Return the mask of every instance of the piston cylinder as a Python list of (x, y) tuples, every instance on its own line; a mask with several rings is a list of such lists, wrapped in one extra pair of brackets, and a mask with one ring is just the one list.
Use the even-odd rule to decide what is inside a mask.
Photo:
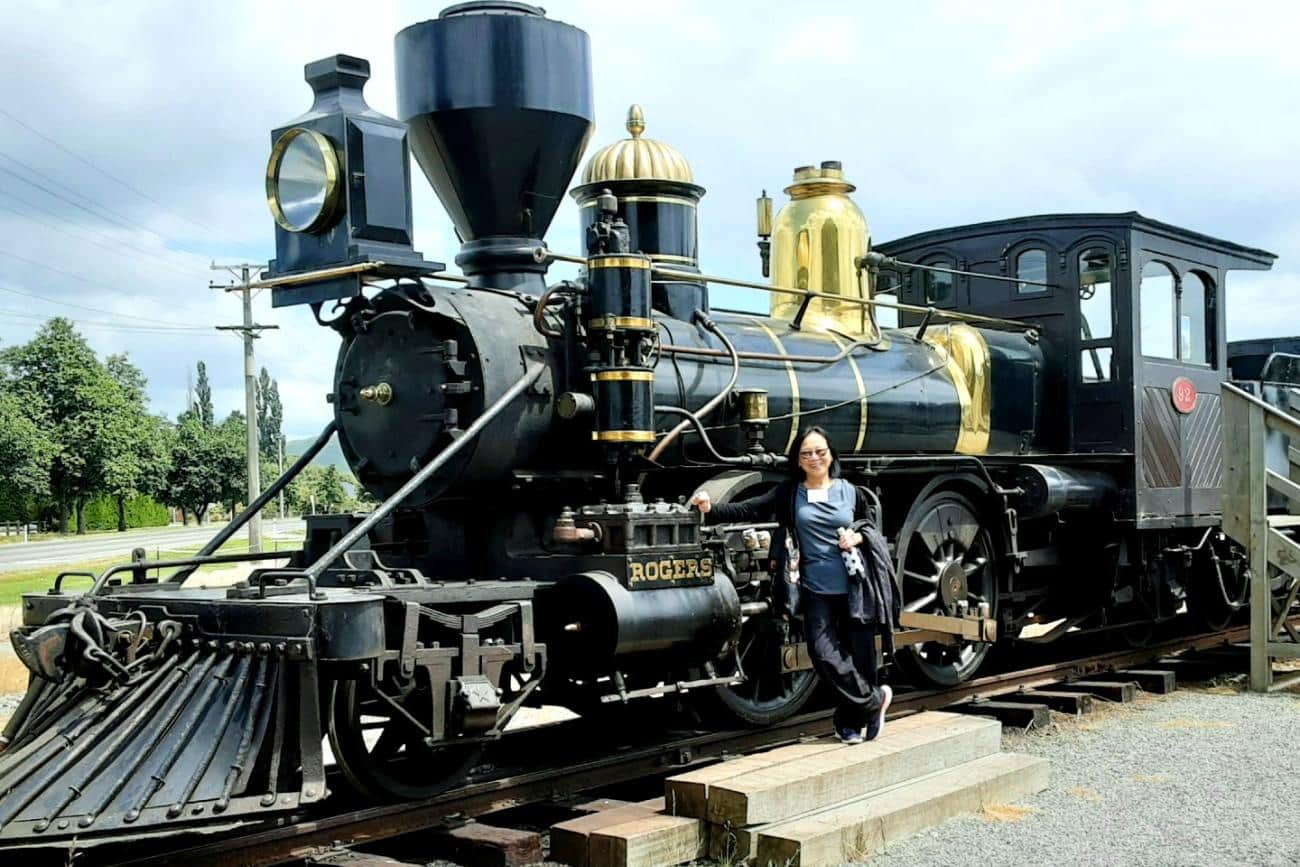
[(590, 571), (565, 578), (551, 591), (560, 597), (550, 610), (568, 612), (569, 622), (553, 625), (546, 638), (547, 646), (563, 666), (580, 671), (604, 671), (617, 659), (620, 666), (634, 666), (637, 655), (650, 654), (657, 665), (665, 665), (665, 655), (678, 661), (701, 662), (716, 658), (726, 643), (735, 637), (741, 622), (740, 601), (734, 586), (726, 574), (716, 574), (711, 584), (632, 591), (605, 571)]

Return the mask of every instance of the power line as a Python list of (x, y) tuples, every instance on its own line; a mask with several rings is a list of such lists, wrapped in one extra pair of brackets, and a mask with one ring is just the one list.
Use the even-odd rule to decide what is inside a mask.
[[(128, 292), (115, 286), (110, 286), (106, 283), (70, 271), (37, 261), (7, 250), (0, 250), (0, 255), (31, 265), (60, 274), (65, 277), (70, 277), (84, 283), (88, 286), (94, 286), (100, 289), (106, 289), (114, 294), (119, 295), (137, 302), (140, 298), (139, 292)], [(174, 325), (182, 325), (182, 322), (174, 322)]]
[(64, 232), (112, 252), (127, 255), (123, 248), (134, 250), (157, 260), (160, 264), (178, 274), (187, 275), (197, 272), (187, 271), (155, 253), (122, 241), (115, 241), (108, 236), (85, 227), (84, 231), (92, 233), (105, 240), (103, 243), (85, 235), (80, 231), (73, 231), (74, 224), (50, 210), (41, 207), (6, 190), (0, 190), (0, 195), (5, 195), (36, 211), (47, 214), (68, 223), (68, 227), (62, 227), (32, 214), (28, 214), (7, 206), (0, 205), (0, 209), (8, 212), (27, 220), (35, 220), (56, 231)]
[[(124, 228), (144, 231), (157, 237), (165, 243), (172, 241), (152, 229), (95, 201), (90, 197), (53, 178), (28, 164), (0, 150), (0, 157), (16, 164), (36, 176), (90, 203), (106, 213), (99, 213), (19, 174), (0, 165), (0, 170), (22, 181), (81, 209), (101, 219), (115, 224)], [(183, 249), (182, 245), (175, 244)]]
[(47, 142), (135, 194), (153, 203), (166, 211), (198, 228), (219, 234), (217, 230), (212, 227), (171, 210), (163, 203), (113, 174), (86, 157), (74, 151), (55, 139), (33, 127), (0, 107), (0, 114), (29, 132)]
[[(194, 331), (145, 326), (133, 326), (121, 323), (96, 321), (61, 317), (81, 327), (129, 333), (138, 333), (162, 336), (172, 335), (183, 336), (187, 339), (195, 337), (213, 338), (221, 336), (204, 330)], [(0, 314), (9, 317), (40, 322), (47, 322), (54, 317), (20, 311), (0, 309)]]
[(172, 330), (181, 331), (207, 331), (206, 326), (194, 326), (166, 320), (158, 320), (131, 314), (125, 314), (47, 297), (31, 292), (4, 286), (0, 286), (0, 291), (31, 298), (49, 303), (106, 315), (132, 319), (138, 322), (148, 322), (167, 327)]

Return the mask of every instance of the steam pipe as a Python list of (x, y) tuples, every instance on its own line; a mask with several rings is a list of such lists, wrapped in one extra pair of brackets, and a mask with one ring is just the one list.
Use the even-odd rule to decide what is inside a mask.
[(392, 496), (386, 500), (309, 567), (299, 574), (305, 575), (313, 589), (316, 579), (344, 553), (369, 532), (377, 523), (388, 515), (466, 445), (470, 442), (508, 405), (535, 382), (546, 368), (545, 364), (536, 364), (515, 383), (439, 455), (423, 467)]
[[(950, 311), (915, 305), (886, 302), (875, 299), (850, 298), (840, 295), (683, 271), (659, 266), (652, 266), (652, 273), (678, 280), (721, 284), (801, 297), (825, 298), (843, 303), (869, 307), (882, 307), (906, 312), (925, 313), (933, 311), (933, 315), (957, 321), (974, 322), (1011, 328), (1021, 331), (1037, 331), (1021, 322), (962, 312)], [(585, 265), (586, 259), (553, 252), (544, 247), (537, 247), (534, 251), (534, 257), (537, 262), (556, 261)], [(916, 266), (934, 270), (950, 270), (926, 266)], [(995, 275), (973, 274), (982, 277)], [(965, 274), (973, 272), (953, 272)]]
[[(740, 367), (739, 357), (734, 346), (711, 318), (698, 309), (693, 316), (706, 330), (715, 335), (726, 347), (732, 362), (732, 370), (730, 378), (725, 388), (702, 407), (693, 417), (696, 423), (715, 409), (733, 390), (738, 379)], [(648, 456), (648, 460), (655, 461), (690, 423), (689, 419), (681, 422), (668, 432), (659, 442)]]
[(280, 491), (302, 471), (327, 444), (337, 428), (337, 422), (332, 420), (325, 427), (322, 432), (302, 456), (284, 473), (279, 477), (220, 532), (201, 548), (196, 556), (202, 557), (211, 554), (227, 541), (255, 514), (280, 493)]
[(719, 453), (707, 434), (706, 430), (697, 414), (681, 407), (669, 406), (654, 406), (655, 413), (669, 413), (684, 416), (689, 424), (693, 426), (703, 442), (715, 459), (726, 464), (751, 466), (758, 465), (776, 466), (784, 462), (784, 456), (765, 453), (754, 455), (745, 455), (728, 457)]

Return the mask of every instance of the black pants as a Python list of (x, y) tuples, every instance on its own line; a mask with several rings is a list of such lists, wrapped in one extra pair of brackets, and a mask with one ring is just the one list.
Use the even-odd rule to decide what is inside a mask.
[(883, 694), (878, 685), (874, 626), (856, 621), (849, 614), (846, 594), (825, 595), (804, 591), (801, 601), (810, 655), (820, 676), (833, 689), (836, 709), (834, 719), (836, 729), (857, 729), (865, 727), (871, 717), (879, 711)]

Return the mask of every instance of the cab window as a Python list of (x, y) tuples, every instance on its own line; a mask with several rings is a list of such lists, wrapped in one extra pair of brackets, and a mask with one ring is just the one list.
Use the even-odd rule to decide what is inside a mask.
[(1175, 290), (1176, 282), (1174, 272), (1164, 263), (1152, 261), (1146, 264), (1142, 270), (1139, 290), (1141, 327), (1140, 336), (1140, 350), (1145, 357), (1176, 359), (1176, 345), (1174, 339), (1174, 328), (1176, 303)]
[[(952, 307), (955, 302), (955, 275), (940, 271), (927, 271), (923, 272), (922, 282), (924, 289), (926, 305), (941, 307)], [(940, 259), (923, 264), (939, 268), (954, 269), (954, 264), (951, 260)]]
[(1190, 363), (1209, 364), (1211, 335), (1208, 326), (1208, 302), (1211, 296), (1207, 282), (1199, 273), (1192, 271), (1183, 276), (1179, 294), (1178, 333), (1180, 359)]
[(1047, 250), (1036, 248), (1032, 248), (1023, 251), (1016, 258), (1016, 272), (1017, 280), (1034, 282), (1021, 282), (1017, 284), (1017, 294), (1021, 295), (1044, 294), (1048, 287), (1038, 284), (1047, 283)]
[(1101, 248), (1092, 248), (1081, 253), (1078, 258), (1080, 313), (1080, 337), (1083, 341), (1109, 339), (1112, 334), (1112, 266), (1109, 252)]

